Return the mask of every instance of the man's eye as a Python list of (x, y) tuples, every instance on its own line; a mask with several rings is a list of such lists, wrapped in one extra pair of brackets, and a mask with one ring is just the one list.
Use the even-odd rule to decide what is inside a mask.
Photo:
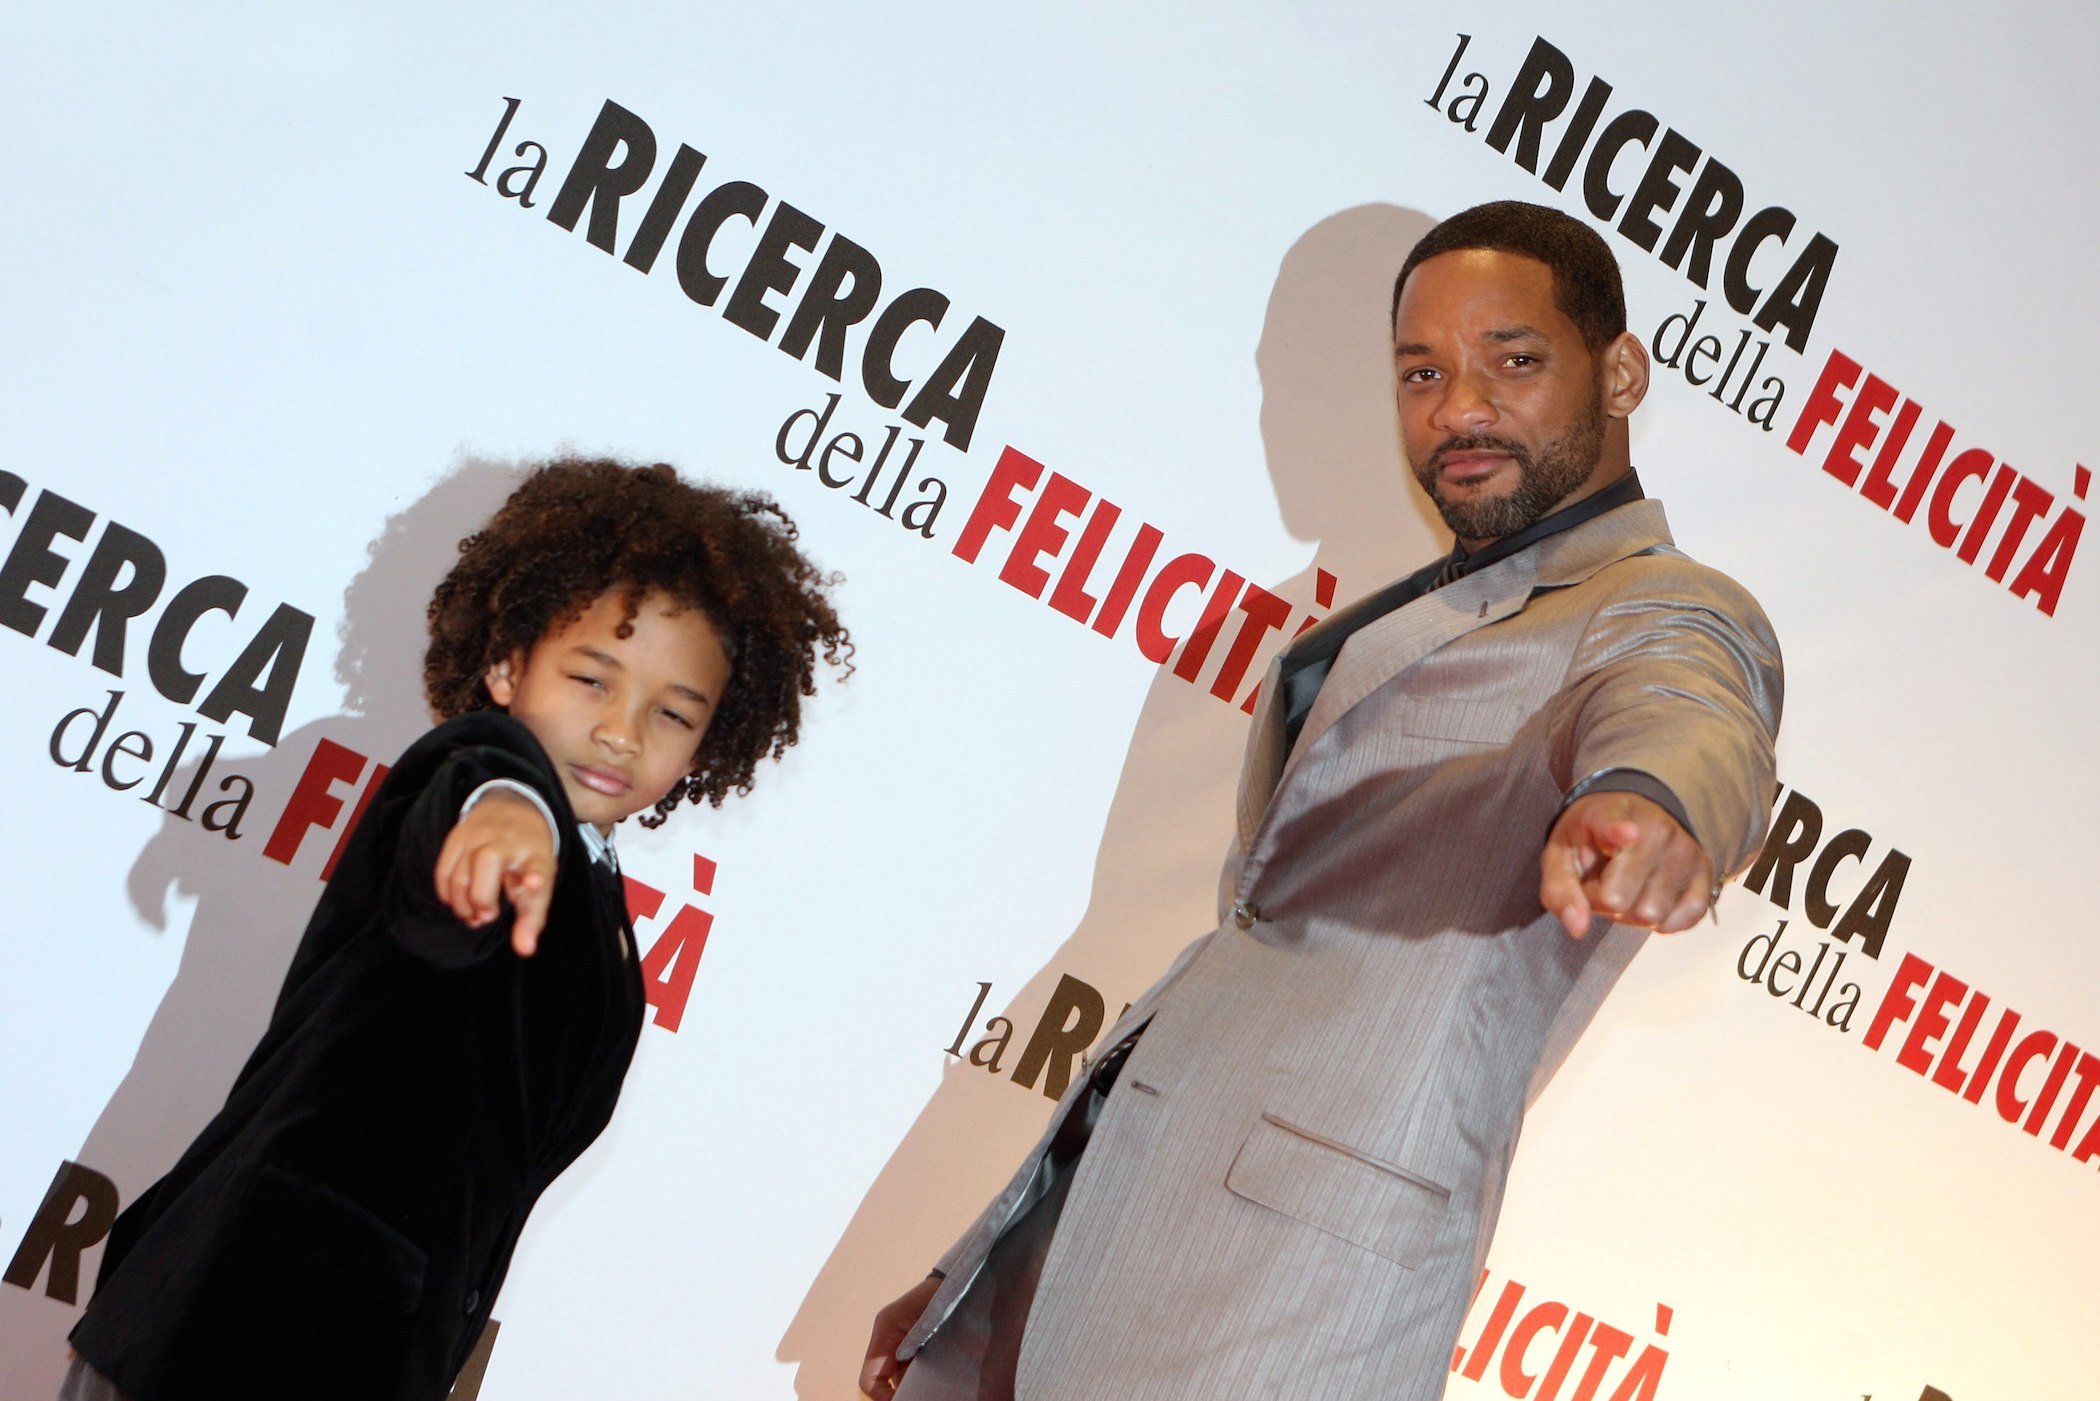
[(1437, 376), (1438, 372), (1432, 368), (1426, 367), (1420, 367), (1402, 372), (1401, 378), (1403, 383), (1425, 383), (1433, 381)]

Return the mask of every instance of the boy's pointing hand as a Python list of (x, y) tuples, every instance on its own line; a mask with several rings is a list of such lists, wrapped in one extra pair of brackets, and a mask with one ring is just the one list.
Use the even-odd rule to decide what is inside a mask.
[(482, 928), (501, 915), (501, 901), (507, 897), (515, 913), (511, 934), (512, 947), (521, 958), (533, 956), (549, 910), (556, 867), (552, 835), (546, 820), (532, 803), (513, 793), (498, 790), (489, 792), (455, 823), (441, 850), (435, 868), (435, 890), (439, 900), (470, 928)]

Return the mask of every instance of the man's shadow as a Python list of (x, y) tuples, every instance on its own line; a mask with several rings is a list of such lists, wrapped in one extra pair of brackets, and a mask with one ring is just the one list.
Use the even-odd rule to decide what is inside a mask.
[[(236, 770), (255, 782), (255, 798), (232, 840), (170, 815), (133, 864), (126, 886), (142, 922), (165, 932), (171, 895), (195, 900), (178, 970), (141, 1039), (135, 1060), (75, 1155), (78, 1162), (112, 1179), (126, 1204), (166, 1171), (222, 1104), (233, 1079), (265, 1028), (284, 971), (321, 889), (319, 877), (364, 784), (336, 786), (345, 806), (333, 829), (310, 829), (288, 865), (261, 855), (272, 829), (322, 737), (385, 764), (430, 724), (421, 678), (426, 602), (457, 556), (458, 541), (485, 521), (518, 482), (518, 469), (508, 464), (469, 459), (387, 521), (345, 594), (334, 675), (344, 688), (344, 711), (302, 726), (260, 756), (216, 763), (198, 802), (219, 798), (218, 777)], [(66, 1361), (65, 1337), (90, 1293), (102, 1250), (99, 1244), (82, 1255), (77, 1306), (46, 1297), (43, 1276), (32, 1290), (0, 1288), (0, 1371), (14, 1397), (55, 1395)], [(181, 770), (170, 791), (185, 792), (196, 768)]]
[[(1161, 974), (1184, 944), (1215, 926), (1218, 872), (1232, 836), (1246, 714), (1161, 667), (1141, 710), (1105, 820), (1088, 907), (1071, 935), (1036, 975), (1001, 1007), (985, 1006), (966, 1036), (964, 1057), (996, 1012), (1015, 1029), (997, 1068), (948, 1057), (942, 1081), (862, 1200), (782, 1338), (777, 1356), (798, 1365), (796, 1391), (802, 1401), (845, 1401), (858, 1396), (857, 1378), (873, 1313), (918, 1280), (1003, 1185), (1045, 1124), (1051, 1100), (1011, 1079), (1023, 1044), (1066, 974), (1101, 991), (1109, 1022)], [(1449, 538), (1409, 479), (1399, 446), (1393, 391), (1389, 308), (1393, 281), (1406, 254), (1435, 221), (1424, 214), (1387, 205), (1364, 205), (1325, 218), (1297, 240), (1282, 258), (1255, 355), (1262, 385), (1260, 429), (1279, 514), (1291, 537), (1317, 547), (1306, 569), (1268, 589), (1293, 604), (1293, 619), (1348, 602), (1449, 547)], [(1283, 639), (1273, 635), (1250, 675), (1257, 675)]]

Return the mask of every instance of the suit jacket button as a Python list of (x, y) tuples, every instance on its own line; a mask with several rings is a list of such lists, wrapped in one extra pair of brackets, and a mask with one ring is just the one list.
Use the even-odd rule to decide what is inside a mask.
[(1234, 905), (1232, 915), (1235, 925), (1242, 930), (1250, 929), (1260, 918), (1259, 908), (1251, 902), (1241, 901)]
[(481, 1297), (478, 1290), (469, 1290), (465, 1296), (464, 1303), (465, 1313), (470, 1316), (477, 1312), (481, 1301)]

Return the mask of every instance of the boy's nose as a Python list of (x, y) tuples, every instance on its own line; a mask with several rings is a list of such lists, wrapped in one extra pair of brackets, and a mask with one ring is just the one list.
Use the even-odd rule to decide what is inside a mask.
[(594, 737), (608, 748), (620, 753), (631, 753), (634, 748), (634, 727), (630, 718), (622, 713), (608, 712), (600, 717), (594, 731)]

